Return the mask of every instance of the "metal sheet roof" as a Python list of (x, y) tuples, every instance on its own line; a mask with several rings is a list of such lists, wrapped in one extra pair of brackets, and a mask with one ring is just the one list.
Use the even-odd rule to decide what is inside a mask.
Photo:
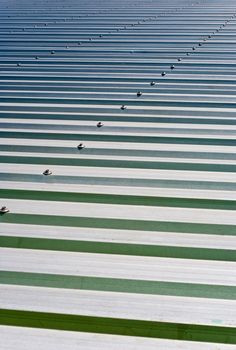
[(88, 349), (234, 350), (236, 342), (236, 139), (236, 68), (236, 3), (232, 0), (100, 1), (48, 0), (15, 2), (0, 0), (0, 8), (0, 206), (10, 210), (0, 215), (1, 249), (1, 299), (0, 333), (4, 349)]

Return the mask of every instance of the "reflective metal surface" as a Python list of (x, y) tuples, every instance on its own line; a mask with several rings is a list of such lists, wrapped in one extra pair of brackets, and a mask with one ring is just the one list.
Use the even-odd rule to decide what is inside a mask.
[(236, 4), (234, 0), (110, 1), (48, 0), (15, 2), (0, 0), (0, 208), (7, 208), (0, 213), (1, 250), (0, 261), (1, 302), (0, 331), (3, 349), (109, 349), (234, 350), (236, 345), (236, 146)]

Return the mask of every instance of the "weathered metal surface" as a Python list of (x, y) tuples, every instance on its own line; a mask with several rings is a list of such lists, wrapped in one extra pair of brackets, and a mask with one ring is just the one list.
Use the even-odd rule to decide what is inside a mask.
[(26, 0), (16, 3), (1, 0), (0, 25), (0, 207), (3, 207), (0, 218), (1, 270), (1, 338), (4, 349), (145, 349), (234, 350), (236, 342), (236, 141), (236, 45), (236, 5), (234, 0), (112, 1), (42, 1), (33, 3)]

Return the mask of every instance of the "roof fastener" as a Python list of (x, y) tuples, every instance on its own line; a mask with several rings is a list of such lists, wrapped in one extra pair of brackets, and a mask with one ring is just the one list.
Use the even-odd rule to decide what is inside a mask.
[(164, 76), (166, 75), (166, 72), (162, 72), (161, 75)]
[(100, 120), (97, 124), (98, 129), (99, 128), (103, 126), (104, 125)]
[(121, 108), (121, 110), (125, 110), (127, 107), (124, 105), (122, 105)]
[(194, 47), (192, 47), (192, 50), (196, 50), (196, 48)]
[(9, 210), (6, 206), (2, 206), (0, 210), (0, 214), (4, 214), (9, 212)]
[(77, 147), (80, 151), (82, 149), (86, 147), (85, 146), (83, 143), (80, 143)]
[(46, 169), (43, 173), (43, 175), (49, 176), (47, 175), (52, 175), (52, 171), (51, 171), (48, 169)]
[(176, 67), (173, 65), (171, 65), (170, 68), (172, 70)]
[(51, 51), (51, 54), (55, 54), (55, 51)]
[(140, 91), (137, 92), (137, 97), (140, 97), (142, 94), (142, 92)]
[(153, 81), (151, 81), (150, 84), (151, 86), (155, 86), (153, 85), (157, 84)]
[(21, 63), (17, 63), (17, 66), (21, 66)]
[(201, 42), (200, 44), (199, 42), (198, 46), (202, 46)]
[(181, 61), (182, 59), (183, 58), (178, 58), (178, 61)]

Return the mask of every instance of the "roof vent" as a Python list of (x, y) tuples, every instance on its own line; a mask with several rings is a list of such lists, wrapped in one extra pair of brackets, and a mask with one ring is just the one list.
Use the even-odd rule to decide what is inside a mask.
[(166, 75), (166, 72), (162, 72), (161, 75), (164, 76)]
[(125, 110), (127, 107), (124, 105), (122, 105), (121, 108), (121, 110)]
[(81, 150), (86, 147), (85, 146), (83, 143), (81, 143), (76, 147), (80, 150)]
[(51, 54), (55, 54), (55, 51), (51, 51)]
[(100, 120), (97, 124), (98, 129), (99, 128), (103, 126), (104, 125)]
[(142, 96), (142, 92), (140, 91), (137, 92), (137, 97), (138, 97)]
[(0, 214), (4, 214), (9, 212), (9, 210), (6, 206), (2, 206), (0, 209)]
[(172, 70), (176, 67), (173, 65), (170, 66), (171, 70)]
[(52, 171), (51, 171), (48, 169), (46, 169), (43, 173), (43, 175), (49, 176), (47, 175), (52, 175)]
[(156, 84), (153, 80), (151, 83), (150, 81), (150, 85), (153, 86)]

